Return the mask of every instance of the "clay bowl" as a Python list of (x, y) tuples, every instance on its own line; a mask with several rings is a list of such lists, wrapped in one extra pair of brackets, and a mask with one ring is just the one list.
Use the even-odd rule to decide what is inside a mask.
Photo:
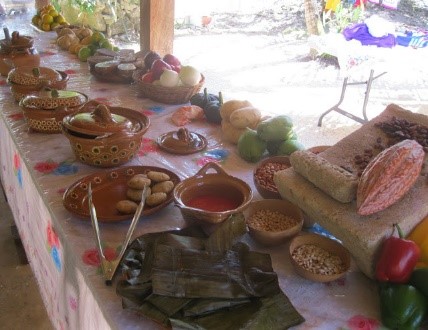
[[(204, 166), (193, 176), (182, 181), (175, 186), (173, 193), (175, 205), (179, 207), (184, 219), (197, 222), (203, 224), (217, 224), (225, 220), (231, 215), (235, 213), (242, 212), (249, 204), (252, 198), (252, 191), (249, 185), (245, 182), (237, 178), (227, 174), (218, 164), (211, 162)], [(210, 169), (215, 171), (215, 173), (208, 173)]]
[(25, 66), (31, 66), (36, 67), (40, 65), (40, 55), (34, 47), (32, 48), (22, 49), (11, 52), (6, 52), (2, 50), (0, 52), (0, 74), (3, 76), (8, 76), (9, 72), (15, 68)]
[[(342, 277), (349, 270), (351, 259), (349, 251), (341, 244), (337, 241), (318, 234), (306, 233), (307, 234), (299, 235), (292, 239), (289, 249), (289, 254), (291, 262), (297, 274), (312, 281), (319, 282), (328, 282), (336, 280)], [(302, 247), (312, 246), (312, 245), (321, 250), (323, 254), (328, 253), (330, 259), (333, 255), (336, 261), (331, 261), (336, 264), (339, 259), (342, 265), (334, 270), (329, 266), (324, 274), (309, 270), (299, 264), (293, 256), (293, 252)], [(311, 258), (309, 253), (305, 258), (307, 263), (310, 258)], [(310, 254), (316, 253), (315, 251)], [(325, 260), (326, 258), (320, 259)]]
[(148, 117), (137, 111), (128, 108), (118, 107), (109, 107), (101, 104), (95, 101), (88, 101), (76, 114), (65, 116), (62, 122), (62, 132), (68, 139), (75, 155), (81, 162), (92, 166), (101, 167), (112, 167), (124, 164), (131, 160), (138, 152), (141, 146), (142, 138), (149, 126), (150, 122)]
[(49, 82), (41, 82), (37, 84), (25, 85), (17, 84), (11, 81), (8, 81), (10, 88), (15, 100), (18, 102), (26, 96), (36, 93), (47, 87), (54, 89), (61, 90), (67, 89), (66, 88), (69, 80), (69, 76), (66, 72), (62, 71), (58, 71), (62, 78), (61, 80)]
[(244, 210), (244, 214), (249, 232), (250, 236), (256, 241), (264, 245), (271, 246), (281, 244), (298, 234), (301, 230), (303, 225), (303, 213), (297, 206), (286, 200), (274, 199), (265, 199), (251, 202), (248, 207)]
[(291, 164), (288, 156), (273, 156), (265, 159), (259, 162), (256, 166), (253, 172), (253, 178), (254, 184), (257, 190), (262, 197), (268, 199), (280, 199), (282, 198), (277, 189), (273, 181), (273, 176), (275, 172), (279, 170), (284, 169), (291, 167)]
[(88, 97), (84, 94), (76, 91), (52, 90), (48, 89), (48, 90), (24, 96), (20, 101), (19, 104), (22, 109), (29, 128), (33, 131), (41, 133), (61, 133), (62, 129), (62, 121), (65, 116), (75, 113), (88, 101)]

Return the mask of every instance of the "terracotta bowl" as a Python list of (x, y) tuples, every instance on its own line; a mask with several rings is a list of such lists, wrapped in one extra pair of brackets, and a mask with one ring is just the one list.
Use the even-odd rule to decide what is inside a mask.
[[(182, 181), (176, 185), (173, 192), (175, 205), (179, 207), (184, 219), (207, 224), (216, 224), (225, 220), (231, 215), (235, 213), (242, 212), (249, 204), (252, 198), (252, 191), (249, 185), (245, 182), (235, 177), (229, 175), (216, 163), (210, 162), (203, 167), (193, 176)], [(200, 206), (195, 206), (194, 204), (198, 198), (203, 198), (207, 201), (211, 202), (211, 205), (217, 205), (221, 203), (214, 202), (220, 200), (226, 202), (228, 207), (222, 210), (208, 210)], [(211, 168), (216, 173), (207, 173)]]
[(54, 89), (62, 90), (66, 89), (69, 80), (69, 76), (66, 72), (62, 71), (57, 71), (61, 76), (61, 80), (53, 81), (40, 82), (40, 83), (28, 85), (18, 84), (8, 79), (8, 83), (15, 100), (18, 102), (26, 96), (36, 93), (47, 87)]
[(256, 166), (253, 172), (253, 178), (254, 184), (257, 190), (262, 197), (268, 199), (280, 199), (282, 198), (277, 189), (273, 181), (273, 174), (278, 170), (287, 168), (292, 167), (288, 156), (273, 156), (265, 159), (259, 162)]
[[(142, 143), (142, 138), (149, 126), (150, 122), (148, 117), (138, 111), (127, 108), (119, 107), (108, 107), (109, 115), (124, 118), (130, 123), (129, 129), (118, 127), (109, 127), (109, 125), (100, 124), (99, 128), (109, 128), (112, 130), (99, 130), (89, 123), (82, 122), (80, 126), (73, 125), (79, 117), (90, 118), (94, 118), (94, 105), (101, 105), (95, 101), (90, 101), (76, 113), (63, 118), (62, 125), (62, 132), (68, 139), (75, 155), (81, 162), (92, 166), (101, 167), (112, 167), (124, 164), (131, 160), (138, 152)], [(102, 123), (102, 121), (95, 120), (95, 122)], [(110, 119), (108, 122), (115, 122)]]
[(40, 55), (36, 49), (36, 48), (32, 47), (27, 49), (22, 50), (18, 50), (11, 53), (3, 52), (5, 51), (0, 51), (0, 74), (3, 76), (8, 76), (9, 72), (15, 68), (25, 66), (31, 66), (35, 67), (39, 66), (41, 61), (40, 59)]
[[(291, 262), (297, 274), (312, 281), (319, 282), (328, 282), (336, 280), (342, 277), (349, 270), (351, 259), (349, 251), (341, 244), (337, 241), (318, 234), (307, 233), (297, 236), (292, 239), (289, 249), (289, 254)], [(332, 272), (331, 274), (325, 274), (317, 273), (301, 266), (295, 259), (293, 256), (293, 252), (301, 246), (313, 245), (332, 255), (336, 258), (338, 257), (342, 263), (340, 270)], [(308, 255), (306, 258), (310, 258)]]
[[(303, 213), (297, 206), (286, 200), (274, 199), (265, 199), (263, 200), (255, 201), (251, 202), (244, 212), (250, 236), (258, 242), (264, 245), (277, 245), (283, 243), (300, 232), (303, 224)], [(278, 212), (282, 215), (288, 217), (276, 220), (272, 218), (272, 212)], [(256, 221), (254, 217), (256, 215), (260, 221)], [(261, 212), (265, 212), (265, 216), (262, 216)], [(281, 227), (286, 229), (280, 230)]]
[[(24, 96), (20, 101), (20, 106), (23, 110), (24, 116), (30, 129), (35, 132), (44, 133), (61, 133), (62, 129), (62, 121), (65, 116), (75, 113), (88, 101), (88, 97), (82, 93), (74, 91), (66, 91), (58, 90), (58, 97), (49, 97), (42, 92), (37, 93)], [(51, 95), (51, 91), (49, 91), (49, 96)], [(69, 97), (60, 97), (65, 95)]]

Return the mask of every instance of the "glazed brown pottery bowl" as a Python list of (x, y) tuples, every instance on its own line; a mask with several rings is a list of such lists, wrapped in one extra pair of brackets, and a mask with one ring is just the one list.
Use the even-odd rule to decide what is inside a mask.
[(252, 201), (244, 211), (244, 214), (249, 231), (250, 236), (256, 241), (264, 245), (268, 245), (269, 246), (281, 244), (298, 234), (301, 230), (303, 225), (303, 213), (297, 206), (286, 200), (274, 199), (262, 199), (264, 200)]
[(7, 80), (14, 98), (18, 102), (25, 96), (38, 92), (47, 87), (54, 89), (62, 90), (66, 89), (69, 79), (69, 75), (65, 72), (41, 67), (41, 72), (45, 72), (47, 74), (36, 77), (31, 77), (37, 72), (34, 67), (25, 66), (20, 68), (12, 69), (9, 73)]
[(22, 98), (19, 104), (23, 110), (24, 116), (31, 130), (40, 133), (61, 133), (62, 129), (62, 121), (65, 116), (75, 113), (88, 101), (88, 97), (84, 94), (76, 91), (70, 91), (46, 89), (34, 94), (28, 95)]
[(273, 180), (273, 176), (276, 171), (282, 170), (291, 167), (291, 164), (288, 156), (273, 156), (265, 159), (259, 162), (256, 166), (253, 172), (253, 178), (254, 184), (257, 190), (262, 197), (268, 199), (280, 199), (282, 198), (278, 191), (275, 184)]
[(141, 146), (143, 136), (147, 130), (150, 124), (149, 118), (137, 111), (128, 108), (118, 107), (109, 107), (95, 101), (89, 101), (75, 114), (64, 117), (62, 124), (62, 132), (68, 139), (75, 155), (81, 162), (92, 166), (101, 167), (112, 167), (124, 164), (131, 160), (138, 152)]
[[(341, 244), (337, 241), (318, 234), (306, 233), (293, 238), (289, 248), (289, 254), (291, 262), (297, 274), (312, 281), (319, 282), (328, 282), (336, 280), (342, 277), (349, 270), (351, 259), (349, 251)], [(314, 256), (318, 259), (316, 262)]]
[(34, 42), (34, 38), (29, 36), (19, 36), (19, 32), (15, 31), (12, 34), (12, 38), (0, 40), (0, 75), (7, 76), (10, 71), (14, 68), (28, 65), (35, 66), (40, 66), (40, 56), (36, 49), (33, 46)]
[[(175, 205), (179, 207), (184, 218), (189, 220), (207, 224), (216, 224), (225, 220), (231, 215), (235, 213), (242, 212), (249, 204), (252, 198), (252, 191), (249, 185), (240, 179), (227, 174), (217, 163), (211, 162), (201, 168), (195, 175), (184, 180), (175, 186), (173, 194)], [(215, 171), (215, 173), (208, 173), (210, 169)]]

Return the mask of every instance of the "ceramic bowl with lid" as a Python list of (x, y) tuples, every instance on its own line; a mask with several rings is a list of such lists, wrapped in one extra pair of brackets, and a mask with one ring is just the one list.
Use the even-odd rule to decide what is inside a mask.
[(77, 113), (64, 117), (62, 124), (62, 130), (64, 135), (68, 138), (75, 155), (81, 162), (92, 166), (101, 167), (112, 167), (121, 165), (129, 161), (137, 154), (142, 142), (142, 138), (150, 124), (149, 118), (143, 114), (135, 110), (121, 107), (110, 107), (95, 101), (88, 101)]
[(0, 72), (2, 76), (7, 76), (10, 71), (14, 68), (27, 65), (38, 66), (40, 65), (40, 56), (36, 49), (33, 46), (34, 42), (34, 38), (30, 36), (21, 36), (18, 31), (14, 31), (11, 38), (8, 31), (5, 27), (5, 39), (0, 40)]
[(24, 96), (38, 92), (47, 87), (54, 89), (62, 90), (66, 88), (69, 77), (67, 73), (49, 68), (43, 67), (24, 66), (22, 67), (14, 68), (9, 72), (7, 80), (15, 100), (19, 102)]
[[(192, 177), (187, 178), (176, 185), (173, 192), (175, 205), (180, 208), (183, 218), (191, 221), (195, 221), (204, 224), (217, 224), (227, 219), (231, 215), (242, 211), (249, 205), (253, 195), (250, 186), (242, 180), (226, 173), (221, 166), (213, 162), (209, 162), (204, 166)], [(208, 171), (214, 169), (214, 174)]]
[(62, 121), (65, 116), (75, 113), (88, 101), (88, 97), (84, 94), (76, 91), (62, 90), (57, 90), (46, 88), (39, 92), (25, 96), (20, 100), (19, 104), (23, 110), (24, 116), (31, 130), (42, 133), (61, 133), (62, 129)]

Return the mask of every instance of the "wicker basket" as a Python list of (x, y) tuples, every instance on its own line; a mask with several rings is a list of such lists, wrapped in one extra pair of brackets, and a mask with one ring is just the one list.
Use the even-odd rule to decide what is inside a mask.
[(197, 85), (193, 86), (188, 86), (166, 87), (150, 83), (142, 82), (140, 78), (144, 75), (144, 71), (140, 70), (136, 70), (133, 75), (133, 79), (141, 95), (154, 101), (157, 101), (166, 104), (183, 104), (188, 102), (192, 96), (200, 91), (205, 81), (205, 77), (201, 74), (201, 80)]

